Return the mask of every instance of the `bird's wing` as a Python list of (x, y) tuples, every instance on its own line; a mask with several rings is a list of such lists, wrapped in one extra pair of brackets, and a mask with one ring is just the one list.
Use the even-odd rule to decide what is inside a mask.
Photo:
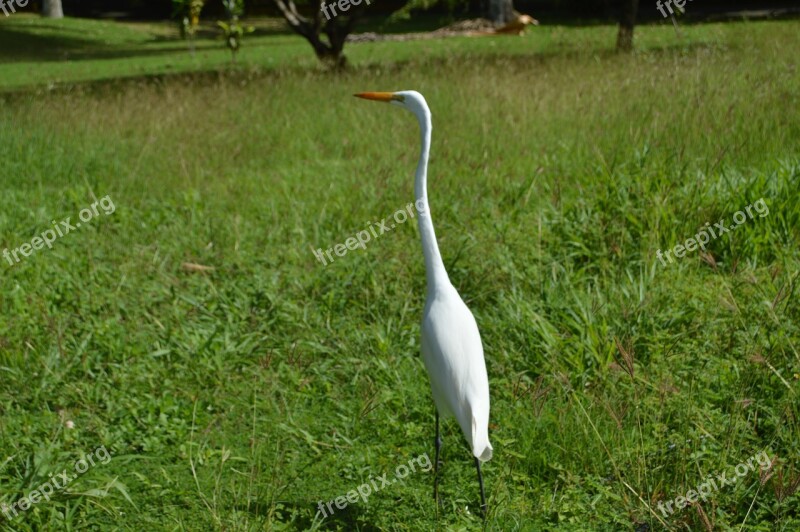
[(422, 352), (430, 378), (435, 401), (441, 413), (452, 413), (458, 421), (475, 455), (480, 458), (491, 457), (491, 446), (488, 439), (489, 394), (488, 381), (480, 335), (474, 317), (455, 290), (438, 294), (426, 309), (422, 326)]

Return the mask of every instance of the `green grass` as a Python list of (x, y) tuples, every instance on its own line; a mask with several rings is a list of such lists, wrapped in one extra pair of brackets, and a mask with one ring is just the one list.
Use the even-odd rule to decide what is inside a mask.
[[(339, 77), (317, 69), (306, 44), (292, 36), (257, 37), (241, 58), (250, 67), (209, 78), (189, 76), (3, 95), (0, 111), (0, 143), (3, 147), (0, 249), (15, 248), (109, 194), (116, 212), (102, 215), (13, 266), (0, 257), (0, 501), (9, 505), (102, 444), (113, 456), (10, 523), (0, 520), (2, 530), (83, 529), (146, 530), (479, 530), (473, 463), (454, 422), (444, 424), (443, 508), (433, 507), (431, 474), (419, 472), (321, 521), (316, 507), (433, 450), (433, 404), (418, 349), (425, 280), (417, 229), (409, 222), (324, 267), (311, 250), (331, 247), (410, 202), (419, 137), (413, 118), (400, 110), (350, 97), (359, 90), (418, 89), (433, 108), (434, 134), (428, 191), (439, 242), (451, 279), (477, 317), (485, 347), (492, 396), (491, 437), (496, 456), (483, 467), (490, 507), (488, 530), (647, 530), (705, 530), (705, 519), (717, 530), (798, 530), (798, 495), (785, 488), (799, 476), (800, 314), (796, 287), (800, 270), (800, 123), (797, 22), (691, 26), (680, 44), (669, 26), (637, 29), (641, 52), (629, 58), (610, 54), (615, 28), (544, 28), (521, 39), (460, 39), (349, 46), (355, 68)], [(3, 87), (150, 74), (166, 63), (196, 67), (185, 50), (150, 56), (90, 58), (93, 43), (75, 65), (36, 57), (3, 64)], [(763, 451), (776, 459), (771, 479), (752, 472), (697, 505), (664, 518), (656, 507)], [(770, 211), (711, 243), (706, 261), (695, 252), (664, 268), (655, 255), (764, 197)], [(108, 23), (63, 21), (95, 30), (110, 48), (168, 47)], [(208, 52), (197, 69), (222, 65), (226, 52)], [(186, 272), (183, 261), (212, 266), (214, 272)], [(20, 16), (2, 24), (35, 24)], [(621, 350), (634, 358), (629, 374)]]

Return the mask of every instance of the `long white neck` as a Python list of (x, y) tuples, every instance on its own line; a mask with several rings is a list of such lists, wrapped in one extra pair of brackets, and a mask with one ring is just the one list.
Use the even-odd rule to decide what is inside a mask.
[(426, 108), (416, 113), (419, 120), (421, 135), (421, 150), (415, 180), (415, 189), (416, 205), (418, 212), (418, 221), (425, 264), (428, 294), (432, 295), (439, 288), (449, 284), (449, 279), (444, 266), (438, 246), (431, 217), (427, 194), (427, 171), (431, 141), (432, 128), (430, 111)]

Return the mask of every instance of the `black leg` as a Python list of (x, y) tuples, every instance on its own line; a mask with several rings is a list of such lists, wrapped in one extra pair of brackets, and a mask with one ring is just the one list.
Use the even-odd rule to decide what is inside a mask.
[(434, 473), (434, 499), (436, 502), (438, 507), (439, 498), (438, 493), (438, 473), (440, 461), (440, 451), (442, 444), (440, 434), (439, 415), (437, 410), (435, 413), (435, 450)]
[(475, 458), (475, 463), (477, 470), (478, 477), (480, 489), (481, 503), (481, 512), (483, 517), (485, 518), (487, 513), (487, 506), (485, 498), (484, 487), (481, 470), (480, 460), (477, 458)]

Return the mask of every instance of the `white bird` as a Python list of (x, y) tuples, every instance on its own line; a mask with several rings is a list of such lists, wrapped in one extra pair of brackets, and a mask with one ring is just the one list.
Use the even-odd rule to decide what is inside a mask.
[(444, 266), (435, 235), (427, 198), (427, 173), (432, 131), (430, 110), (423, 96), (415, 91), (369, 92), (356, 94), (357, 97), (391, 103), (411, 111), (418, 119), (421, 132), (421, 150), (415, 178), (415, 194), (427, 282), (427, 293), (421, 327), (421, 352), (429, 377), (436, 409), (435, 418), (435, 448), (434, 497), (438, 502), (438, 478), (439, 456), (442, 443), (439, 432), (439, 417), (454, 416), (458, 422), (474, 457), (479, 481), (482, 513), (486, 515), (486, 504), (480, 463), (491, 459), (493, 450), (488, 438), (488, 426), (490, 403), (488, 379), (480, 334), (474, 317), (450, 281)]

